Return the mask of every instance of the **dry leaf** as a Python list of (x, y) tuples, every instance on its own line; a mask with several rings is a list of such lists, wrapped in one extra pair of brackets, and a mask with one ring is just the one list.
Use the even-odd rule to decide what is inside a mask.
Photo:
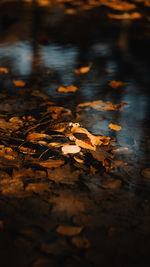
[(109, 128), (116, 131), (119, 131), (123, 128), (122, 127), (116, 124), (110, 123), (109, 126)]
[(101, 0), (101, 4), (116, 10), (125, 11), (127, 11), (132, 10), (136, 8), (136, 5), (128, 2), (117, 0), (113, 1), (115, 0)]
[(23, 126), (23, 121), (21, 120), (17, 117), (13, 117), (11, 118), (10, 118), (8, 122), (6, 121), (4, 121), (6, 120), (2, 118), (1, 120), (0, 118), (0, 128), (4, 129), (2, 130), (7, 130), (12, 131), (16, 130)]
[(116, 14), (109, 13), (108, 16), (110, 19), (115, 19), (123, 20), (127, 20), (131, 19), (129, 20), (138, 19), (142, 18), (142, 15), (138, 12), (134, 12), (132, 13), (128, 14), (130, 13)]
[(63, 155), (64, 154), (75, 154), (80, 152), (81, 148), (79, 146), (75, 145), (64, 145), (62, 148)]
[(62, 226), (64, 225), (60, 225), (56, 228), (56, 232), (58, 232), (60, 234), (69, 236), (76, 235), (80, 234), (83, 229), (83, 227), (81, 226), (74, 226), (66, 225)]
[(79, 89), (75, 86), (71, 85), (70, 86), (64, 87), (60, 86), (58, 89), (58, 92), (62, 92), (66, 93), (71, 92), (75, 92)]
[(8, 73), (8, 69), (4, 67), (0, 67), (0, 73), (3, 73), (7, 74)]
[(108, 85), (113, 88), (116, 89), (124, 85), (124, 82), (120, 81), (119, 81), (114, 80), (110, 81)]
[(0, 145), (0, 157), (4, 158), (8, 160), (12, 160), (16, 159), (16, 158), (18, 155), (18, 153), (14, 151), (9, 147), (3, 146), (5, 145)]
[(75, 73), (78, 74), (83, 74), (89, 72), (91, 68), (91, 66), (85, 66), (87, 67), (82, 67), (78, 69), (75, 70)]
[(39, 133), (35, 132), (31, 133), (29, 133), (26, 139), (28, 140), (26, 141), (29, 141), (33, 143), (36, 143), (39, 139), (44, 138), (51, 139), (51, 136), (50, 136), (46, 134)]
[(42, 167), (49, 168), (58, 167), (64, 164), (64, 160), (58, 159), (59, 160), (54, 159), (56, 160), (49, 159), (46, 161), (39, 162), (39, 163)]
[(15, 86), (20, 86), (21, 87), (25, 86), (25, 82), (20, 80), (14, 80), (13, 83)]

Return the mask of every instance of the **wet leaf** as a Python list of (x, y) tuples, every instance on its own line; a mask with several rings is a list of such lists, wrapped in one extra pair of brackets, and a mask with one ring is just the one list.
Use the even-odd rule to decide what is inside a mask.
[(32, 93), (32, 95), (40, 98), (44, 100), (47, 100), (48, 98), (48, 96), (38, 90), (34, 90)]
[(110, 123), (109, 126), (109, 128), (116, 131), (119, 131), (123, 128), (122, 127), (116, 124)]
[(56, 232), (58, 232), (60, 234), (68, 236), (76, 235), (80, 234), (83, 229), (83, 227), (81, 226), (76, 226), (64, 225), (60, 225), (56, 228)]
[(4, 158), (8, 160), (12, 160), (16, 159), (16, 158), (18, 155), (18, 153), (14, 151), (9, 147), (3, 146), (5, 145), (0, 145), (0, 157)]
[(116, 10), (124, 11), (128, 11), (132, 10), (136, 8), (136, 5), (125, 1), (115, 0), (116, 1), (112, 0), (101, 0), (101, 4)]
[(63, 155), (64, 154), (74, 154), (79, 153), (81, 149), (80, 148), (79, 146), (75, 145), (64, 145), (62, 148)]
[(112, 189), (113, 190), (119, 188), (121, 185), (121, 181), (119, 180), (110, 179), (106, 180), (103, 184), (100, 184), (100, 186), (106, 189)]
[(111, 81), (110, 81), (108, 85), (113, 88), (116, 89), (123, 86), (124, 84), (124, 82), (120, 81), (113, 80)]
[(0, 67), (0, 73), (3, 73), (7, 74), (8, 73), (8, 69), (4, 67)]
[(119, 110), (124, 106), (128, 104), (126, 103), (124, 103), (122, 102), (118, 104), (113, 104), (110, 102), (105, 102), (102, 100), (97, 100), (95, 101), (82, 103), (77, 106), (77, 108), (81, 109), (80, 108), (88, 107), (88, 106), (96, 110), (100, 111), (115, 110), (119, 109)]
[(49, 159), (46, 161), (42, 161), (38, 163), (43, 167), (48, 168), (58, 167), (64, 164), (64, 160), (58, 159), (53, 160), (55, 159)]
[(24, 87), (25, 86), (25, 82), (20, 80), (14, 80), (13, 83), (14, 85), (20, 87)]
[(77, 182), (78, 180), (78, 176), (79, 178), (80, 171), (78, 170), (73, 171), (71, 168), (70, 164), (66, 164), (66, 165), (59, 167), (54, 170), (48, 170), (48, 175), (49, 179), (55, 182), (55, 183), (70, 184), (74, 184), (76, 180)]
[(2, 117), (0, 120), (0, 128), (4, 129), (5, 130), (13, 131), (18, 129), (23, 126), (23, 122), (20, 118), (16, 117), (11, 117), (13, 118), (10, 118), (8, 122), (4, 119)]
[(57, 213), (65, 213), (67, 216), (72, 217), (74, 215), (78, 215), (85, 211), (84, 203), (80, 201), (71, 193), (65, 192), (61, 192), (59, 196), (57, 197), (52, 197), (49, 202), (53, 204), (52, 212)]
[(57, 106), (51, 106), (47, 108), (47, 113), (50, 113), (53, 119), (57, 119), (62, 118), (69, 116), (73, 115), (72, 114), (71, 110), (67, 109), (63, 107)]
[(75, 92), (79, 89), (75, 86), (71, 85), (70, 86), (64, 87), (60, 86), (58, 89), (58, 92), (62, 92), (66, 93), (71, 92)]
[(28, 147), (20, 146), (19, 149), (21, 153), (25, 154), (34, 155), (36, 152), (36, 150), (32, 148)]
[(138, 12), (134, 12), (132, 13), (128, 14), (130, 13), (117, 14), (113, 14), (109, 13), (108, 16), (110, 19), (126, 20), (127, 20), (131, 19), (130, 20), (138, 19), (142, 18), (142, 15)]
[(91, 68), (91, 66), (85, 66), (87, 67), (82, 67), (78, 69), (75, 70), (75, 73), (78, 74), (83, 74), (89, 72)]

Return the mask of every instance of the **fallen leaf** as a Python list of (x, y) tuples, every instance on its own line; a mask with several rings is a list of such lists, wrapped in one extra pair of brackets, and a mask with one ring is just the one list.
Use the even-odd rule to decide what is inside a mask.
[(125, 1), (115, 0), (116, 1), (112, 0), (101, 0), (101, 4), (116, 10), (125, 11), (127, 11), (132, 10), (136, 8), (136, 5)]
[(79, 174), (82, 172), (78, 170), (73, 171), (70, 166), (71, 165), (67, 164), (66, 165), (59, 167), (54, 170), (49, 169), (48, 172), (48, 178), (56, 183), (69, 184), (74, 184), (77, 180), (78, 182)]
[(80, 68), (75, 70), (75, 73), (78, 74), (83, 74), (89, 72), (91, 68), (91, 66), (84, 66), (86, 67), (82, 67)]
[(13, 170), (12, 175), (13, 179), (19, 179), (25, 177), (34, 177), (35, 175), (34, 171), (30, 168), (27, 169), (23, 168), (18, 168), (20, 169), (13, 168)]
[(20, 80), (14, 80), (13, 83), (15, 86), (20, 86), (21, 87), (25, 86), (25, 82)]
[(60, 234), (69, 236), (76, 235), (80, 234), (83, 229), (83, 227), (81, 226), (76, 226), (64, 225), (60, 225), (56, 228), (56, 232), (58, 232)]
[(110, 123), (109, 126), (109, 128), (116, 131), (119, 131), (123, 128), (122, 127), (116, 124)]
[(60, 213), (65, 213), (67, 216), (72, 217), (74, 215), (78, 215), (85, 211), (84, 203), (78, 200), (76, 196), (75, 196), (71, 193), (65, 192), (63, 192), (58, 196), (50, 198), (50, 203), (52, 203), (53, 204), (52, 211), (56, 216), (56, 213), (58, 213), (60, 217)]
[(19, 151), (24, 154), (34, 155), (36, 152), (36, 150), (32, 148), (29, 147), (19, 146)]
[(131, 19), (129, 20), (138, 19), (142, 18), (142, 15), (138, 12), (134, 12), (132, 13), (128, 14), (130, 13), (117, 14), (113, 14), (109, 13), (108, 16), (110, 19), (126, 20), (127, 20)]
[(10, 118), (8, 122), (4, 119), (2, 117), (0, 120), (0, 128), (2, 128), (4, 130), (14, 131), (18, 129), (23, 126), (23, 121), (17, 117), (14, 117)]
[(8, 73), (8, 69), (4, 67), (0, 67), (0, 73), (3, 73), (7, 74)]
[(34, 90), (32, 93), (32, 95), (40, 98), (44, 100), (47, 100), (49, 97), (43, 93), (38, 90)]
[(48, 184), (46, 183), (31, 183), (27, 185), (26, 190), (26, 191), (30, 191), (38, 194), (42, 194), (47, 190), (48, 186)]
[(62, 150), (63, 154), (75, 154), (80, 152), (81, 148), (79, 146), (75, 145), (64, 145), (61, 150)]
[(102, 100), (96, 100), (96, 101), (81, 103), (82, 104), (78, 104), (77, 108), (83, 108), (88, 106), (91, 107), (96, 110), (101, 111), (114, 110), (118, 110), (119, 108), (119, 110), (125, 105), (129, 105), (126, 103), (122, 102), (118, 104), (113, 104), (110, 102), (105, 102)]
[(42, 161), (38, 163), (43, 167), (48, 168), (58, 167), (64, 164), (64, 160), (59, 159), (55, 160), (57, 159), (53, 160), (55, 159), (49, 159), (46, 161)]
[(50, 113), (53, 119), (57, 119), (61, 117), (65, 117), (73, 115), (72, 114), (71, 110), (67, 109), (63, 107), (57, 106), (51, 106), (47, 108), (47, 113)]
[(108, 179), (110, 180), (106, 180), (103, 184), (100, 184), (100, 186), (106, 189), (112, 189), (113, 190), (119, 188), (121, 185), (121, 181), (120, 180)]
[(51, 136), (46, 134), (39, 133), (35, 132), (31, 133), (30, 132), (26, 138), (26, 140), (32, 142), (32, 143), (36, 143), (38, 140), (42, 138), (51, 139)]
[(62, 92), (66, 93), (71, 92), (75, 92), (79, 89), (75, 86), (71, 85), (70, 86), (64, 87), (60, 86), (58, 89), (58, 92)]
[(116, 89), (124, 85), (124, 82), (120, 81), (119, 81), (114, 80), (110, 81), (108, 85), (113, 88)]
[(0, 157), (4, 158), (8, 160), (12, 160), (16, 159), (16, 158), (18, 155), (18, 153), (14, 151), (9, 147), (3, 146), (5, 145), (0, 145)]

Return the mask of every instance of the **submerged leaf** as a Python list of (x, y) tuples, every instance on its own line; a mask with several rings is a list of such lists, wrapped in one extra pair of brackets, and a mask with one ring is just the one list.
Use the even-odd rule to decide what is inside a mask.
[(8, 69), (4, 67), (0, 67), (0, 73), (3, 73), (7, 74), (8, 73)]
[(124, 82), (120, 81), (119, 81), (114, 80), (110, 81), (108, 85), (113, 88), (116, 89), (124, 85)]
[(122, 20), (126, 20), (131, 19), (129, 20), (138, 19), (142, 18), (142, 15), (138, 12), (134, 12), (130, 14), (129, 13), (117, 14), (113, 14), (109, 13), (108, 16), (109, 18), (114, 19)]

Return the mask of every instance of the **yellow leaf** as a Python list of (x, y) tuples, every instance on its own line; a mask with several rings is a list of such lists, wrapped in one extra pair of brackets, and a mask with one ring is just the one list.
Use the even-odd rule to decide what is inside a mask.
[(14, 80), (13, 83), (15, 86), (20, 86), (21, 87), (25, 86), (25, 82), (24, 82), (20, 80)]
[(116, 0), (117, 1), (111, 0), (101, 0), (101, 4), (109, 7), (116, 10), (124, 11), (128, 11), (136, 8), (136, 5), (134, 4), (129, 3), (124, 1)]
[(71, 92), (76, 92), (78, 89), (76, 86), (72, 85), (65, 87), (60, 86), (58, 89), (58, 92), (62, 92), (66, 93)]
[(58, 232), (60, 234), (69, 236), (81, 234), (79, 233), (82, 231), (83, 227), (81, 226), (74, 226), (66, 225), (62, 226), (64, 225), (60, 225), (56, 228), (56, 232)]
[(109, 126), (109, 128), (116, 131), (119, 131), (123, 128), (122, 127), (116, 124), (110, 123)]

